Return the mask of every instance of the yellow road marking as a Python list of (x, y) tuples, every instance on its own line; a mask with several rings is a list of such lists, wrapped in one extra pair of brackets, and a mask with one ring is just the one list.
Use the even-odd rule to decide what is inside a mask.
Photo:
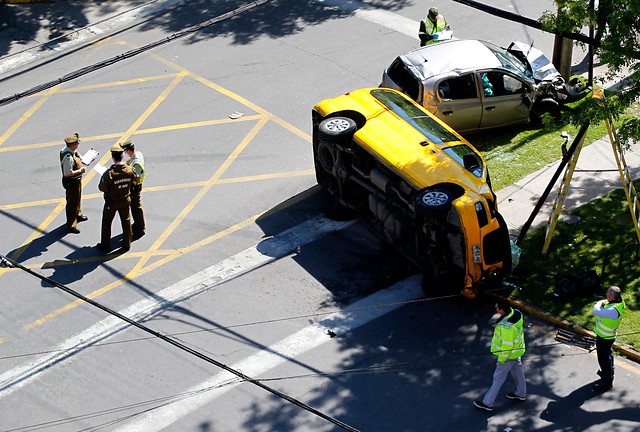
[[(118, 138), (122, 142), (134, 134), (151, 133), (230, 122), (257, 120), (259, 121), (209, 181), (193, 183), (203, 188), (155, 243), (150, 250), (139, 253), (128, 253), (127, 257), (141, 257), (139, 261), (127, 276), (91, 293), (87, 297), (94, 298), (186, 253), (203, 246), (250, 224), (266, 212), (257, 215), (185, 248), (178, 249), (171, 252), (157, 250), (159, 247), (210, 188), (215, 184), (273, 178), (281, 176), (309, 175), (313, 170), (280, 174), (273, 174), (221, 180), (220, 177), (265, 124), (268, 120), (272, 120), (284, 128), (310, 142), (310, 136), (247, 100), (173, 63), (150, 53), (153, 58), (176, 69), (179, 73), (169, 75), (175, 77), (173, 81), (136, 122), (123, 134), (109, 134), (98, 137), (83, 138), (83, 141)], [(217, 120), (137, 130), (142, 123), (180, 82), (187, 75), (215, 90), (239, 102), (261, 114), (257, 116), (249, 116), (239, 119), (231, 119)], [(77, 300), (64, 307), (57, 310), (23, 328), (19, 333), (29, 330), (64, 312), (74, 308), (83, 301)], [(59, 142), (48, 143), (14, 147), (0, 151), (11, 151), (60, 145)], [(44, 103), (45, 98), (35, 105), (21, 123), (14, 126), (12, 131), (8, 131), (2, 136), (4, 140), (20, 127), (31, 114)], [(52, 213), (33, 235), (39, 235), (56, 216)], [(144, 266), (151, 256), (165, 255), (170, 254), (152, 265)], [(40, 203), (56, 203), (60, 206), (64, 206), (64, 199), (42, 200)], [(76, 91), (103, 87), (100, 85), (75, 88)], [(174, 188), (178, 185), (160, 186), (157, 190)], [(92, 178), (94, 171), (85, 177), (84, 184)], [(20, 208), (20, 204), (0, 207), (1, 208)], [(110, 85), (124, 85), (125, 81), (118, 81)], [(89, 194), (89, 198), (100, 196), (100, 194)], [(162, 79), (159, 75), (148, 79)], [(0, 338), (0, 344), (9, 338)], [(52, 95), (56, 88), (45, 96)], [(108, 155), (104, 155), (104, 161), (108, 160)], [(144, 188), (147, 192), (153, 188)], [(127, 83), (137, 82), (133, 80)]]
[[(143, 129), (137, 130), (130, 134), (133, 136), (151, 133), (156, 133), (168, 131), (185, 129), (189, 128), (209, 126), (222, 124), (257, 120), (265, 117), (262, 115), (253, 115), (244, 117), (237, 119), (231, 119), (227, 118), (180, 124)], [(54, 146), (63, 146), (62, 138), (60, 141), (48, 142), (24, 145), (0, 148), (0, 153), (4, 152), (44, 148)], [(126, 132), (115, 133), (89, 137), (82, 137), (82, 143), (122, 137)]]
[(235, 94), (204, 78), (190, 72), (191, 77), (213, 89), (232, 98), (258, 112), (269, 117), (268, 118), (291, 132), (299, 136), (309, 142), (311, 142), (311, 137), (307, 134), (298, 129), (276, 116), (270, 113), (258, 106), (240, 96)]
[(180, 75), (179, 73), (172, 73), (170, 74), (160, 75), (136, 78), (106, 83), (95, 84), (91, 85), (75, 87), (70, 87), (63, 90), (58, 91), (58, 93), (63, 93), (78, 92), (103, 88), (142, 83), (151, 81), (167, 79), (176, 77)]
[[(169, 227), (152, 246), (149, 251), (143, 253), (141, 259), (127, 275), (85, 296), (92, 299), (104, 294), (112, 289), (148, 272), (186, 253), (179, 250), (172, 254), (146, 267), (144, 265), (168, 236), (211, 187), (217, 179), (230, 165), (264, 125), (267, 120), (263, 119), (254, 127), (207, 183), (185, 208)], [(77, 300), (27, 325), (16, 334), (0, 339), (0, 343), (38, 326), (51, 319), (84, 303), (82, 300)], [(252, 223), (265, 212), (262, 212), (217, 234), (197, 243), (199, 247), (232, 233)], [(195, 245), (191, 245), (189, 251), (195, 249)]]
[[(65, 207), (65, 203), (60, 202), (56, 207), (41, 224), (41, 225), (34, 230), (31, 234), (16, 251), (8, 257), (17, 261), (24, 252), (28, 247), (46, 228)], [(6, 272), (8, 268), (0, 268), (0, 277)]]
[[(218, 180), (215, 184), (223, 184), (253, 181), (288, 177), (313, 175), (315, 170), (304, 170), (282, 173), (261, 175)], [(50, 262), (23, 265), (30, 269), (39, 269), (52, 268), (63, 265), (78, 264), (105, 260), (105, 256), (90, 257), (67, 260), (63, 259)], [(182, 255), (196, 249), (217, 239), (220, 234), (216, 234), (192, 245), (174, 250), (156, 250), (151, 256)], [(268, 214), (272, 214), (306, 198), (317, 192), (318, 188), (314, 187), (290, 200), (267, 211)], [(206, 186), (208, 181), (145, 188), (145, 193), (175, 189)], [(36, 206), (44, 204), (58, 203), (60, 207), (64, 207), (64, 198), (47, 200), (4, 206), (0, 206), (0, 210)], [(118, 255), (115, 259), (143, 258), (148, 251), (129, 252), (125, 255)], [(102, 197), (101, 193), (83, 195), (82, 200)], [(0, 270), (0, 276), (5, 272), (20, 271), (19, 268), (7, 268)], [(22, 252), (27, 248), (34, 239), (31, 238), (25, 242)], [(244, 226), (255, 221), (254, 217), (250, 218)], [(34, 232), (41, 233), (43, 229)], [(263, 215), (263, 213), (255, 217)]]
[[(160, 265), (165, 264), (181, 256), (185, 253), (178, 250), (159, 262), (150, 265), (140, 269), (135, 274), (130, 274), (111, 283), (87, 295), (86, 298), (93, 299), (115, 288), (128, 282), (134, 278), (142, 275), (156, 268)], [(85, 302), (78, 299), (35, 321), (27, 325), (17, 332), (0, 339), (0, 344), (7, 341), (36, 327), (63, 313), (73, 309)], [(228, 228), (197, 243), (199, 248), (203, 246), (237, 231), (254, 222), (265, 212), (262, 212)], [(189, 251), (193, 250), (195, 245), (188, 247)], [(142, 255), (148, 255), (148, 252), (142, 252)]]
[[(312, 169), (295, 171), (233, 178), (224, 179), (220, 179), (215, 183), (220, 184), (226, 184), (257, 181), (282, 178), (313, 175), (316, 172)], [(53, 199), (2, 205), (0, 205), (0, 211), (47, 205), (52, 204), (65, 203), (65, 198), (53, 198)], [(178, 189), (197, 187), (201, 187), (207, 185), (208, 181), (202, 181), (160, 186), (152, 186), (143, 188), (145, 193)], [(82, 194), (82, 201), (103, 197), (102, 193)]]
[[(234, 150), (232, 154), (226, 159), (222, 165), (213, 175), (206, 184), (187, 205), (179, 215), (174, 220), (166, 230), (159, 237), (149, 249), (150, 252), (155, 251), (168, 237), (182, 221), (186, 216), (204, 196), (239, 155), (249, 143), (257, 134), (260, 129), (266, 124), (267, 119), (261, 119), (251, 130), (243, 140)], [(134, 267), (129, 274), (134, 276), (146, 263), (149, 258), (142, 258)]]
[[(145, 111), (130, 127), (119, 139), (118, 142), (124, 142), (131, 137), (134, 132), (166, 98), (186, 75), (186, 74), (180, 73), (174, 79), (163, 91)], [(96, 171), (92, 170), (83, 178), (83, 186), (89, 182), (95, 176)], [(109, 152), (105, 152), (105, 153), (98, 163), (104, 165), (111, 157)]]
[(19, 128), (23, 125), (26, 120), (30, 118), (33, 113), (38, 109), (59, 89), (61, 85), (60, 84), (55, 86), (49, 91), (44, 94), (33, 106), (0, 137), (0, 146)]
[(210, 81), (203, 77), (188, 71), (180, 66), (168, 60), (151, 53), (149, 55), (162, 63), (179, 71), (187, 72), (189, 76), (218, 92), (223, 94), (264, 115), (267, 115), (270, 119), (291, 132), (301, 137), (311, 143), (311, 137), (307, 134), (283, 120), (246, 99)]

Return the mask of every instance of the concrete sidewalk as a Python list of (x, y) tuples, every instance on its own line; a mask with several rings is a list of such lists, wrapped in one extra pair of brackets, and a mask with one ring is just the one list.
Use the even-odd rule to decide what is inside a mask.
[[(575, 171), (563, 207), (563, 213), (574, 209), (623, 186), (609, 138), (606, 136), (583, 148), (579, 156)], [(540, 197), (547, 187), (561, 161), (556, 161), (529, 175), (510, 186), (496, 192), (498, 199), (498, 207), (509, 227), (511, 238), (515, 240), (534, 209)], [(533, 223), (530, 230), (546, 225), (549, 219), (560, 184), (564, 176), (564, 169)], [(640, 176), (640, 147), (639, 143), (634, 143), (624, 155), (633, 179)]]
[(59, 0), (52, 2), (8, 2), (0, 3), (0, 74), (48, 59), (52, 56), (106, 37), (126, 27), (140, 23), (148, 17), (180, 3), (185, 0), (114, 0), (104, 2)]

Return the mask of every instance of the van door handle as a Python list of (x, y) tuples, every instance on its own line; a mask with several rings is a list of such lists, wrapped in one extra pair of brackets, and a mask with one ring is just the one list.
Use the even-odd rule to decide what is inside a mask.
[(444, 111), (442, 114), (445, 116), (451, 116), (453, 113), (453, 111)]
[(487, 111), (491, 111), (495, 110), (495, 106), (488, 106), (490, 107), (486, 107), (485, 110)]

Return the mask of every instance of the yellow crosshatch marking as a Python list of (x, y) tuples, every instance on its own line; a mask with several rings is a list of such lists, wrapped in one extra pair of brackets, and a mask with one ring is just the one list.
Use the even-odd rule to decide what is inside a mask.
[[(8, 147), (3, 145), (27, 120), (51, 98), (57, 95), (153, 81), (171, 80), (144, 112), (124, 131), (82, 138), (83, 142), (110, 140), (122, 142), (140, 134), (162, 134), (163, 132), (233, 123), (255, 122), (255, 124), (221, 165), (208, 180), (159, 186), (145, 187), (145, 194), (188, 188), (199, 190), (146, 251), (129, 252), (114, 259), (131, 259), (136, 261), (127, 275), (93, 291), (86, 296), (92, 299), (155, 269), (185, 254), (218, 240), (255, 222), (264, 212), (259, 213), (185, 247), (166, 250), (161, 247), (189, 213), (215, 185), (259, 181), (289, 177), (313, 175), (313, 169), (221, 179), (221, 177), (252, 141), (266, 124), (272, 122), (306, 141), (311, 142), (310, 136), (246, 99), (203, 78), (170, 61), (153, 54), (145, 54), (178, 72), (92, 85), (62, 88), (58, 85), (44, 94), (31, 96), (37, 100), (11, 127), (0, 136), (0, 152), (37, 150), (49, 147), (61, 147), (61, 140)], [(141, 129), (140, 127), (178, 86), (186, 76), (210, 89), (234, 100), (259, 114), (235, 119), (213, 119), (190, 123), (175, 124)], [(13, 253), (10, 257), (17, 260), (54, 220), (64, 209), (65, 201), (64, 196), (43, 200), (0, 205), (0, 211), (8, 211), (25, 208), (56, 205), (53, 209)], [(27, 325), (16, 334), (0, 337), (0, 343), (36, 327), (61, 314), (74, 308), (83, 302), (76, 300)], [(37, 264), (30, 264), (29, 268), (48, 268), (73, 265), (104, 260), (104, 255), (71, 260), (63, 259)], [(82, 195), (82, 200), (102, 198), (102, 193), (90, 193)], [(95, 173), (91, 169), (82, 181), (84, 185), (92, 181)], [(104, 165), (109, 159), (108, 152), (97, 162)], [(1, 276), (14, 269), (2, 268), (0, 272)], [(156, 262), (148, 263), (152, 257), (160, 257)], [(130, 45), (125, 42), (116, 42), (123, 45)], [(100, 44), (93, 48), (105, 46)]]

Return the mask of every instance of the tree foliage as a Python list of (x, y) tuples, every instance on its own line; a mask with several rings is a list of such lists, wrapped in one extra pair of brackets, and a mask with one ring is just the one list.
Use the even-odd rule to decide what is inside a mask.
[[(600, 42), (599, 46), (594, 46), (594, 51), (601, 64), (607, 64), (607, 74), (599, 78), (599, 82), (610, 81), (622, 82), (623, 84), (614, 90), (607, 92), (605, 105), (596, 99), (587, 100), (570, 117), (571, 123), (582, 124), (587, 120), (599, 122), (612, 117), (617, 123), (623, 114), (640, 96), (640, 0), (598, 0), (594, 8), (590, 8), (590, 0), (556, 0), (558, 11), (546, 11), (540, 19), (544, 28), (550, 31), (570, 33), (593, 26), (595, 37)], [(640, 131), (640, 118), (627, 118), (621, 123), (618, 135), (621, 142), (628, 143), (630, 139), (637, 139)]]

